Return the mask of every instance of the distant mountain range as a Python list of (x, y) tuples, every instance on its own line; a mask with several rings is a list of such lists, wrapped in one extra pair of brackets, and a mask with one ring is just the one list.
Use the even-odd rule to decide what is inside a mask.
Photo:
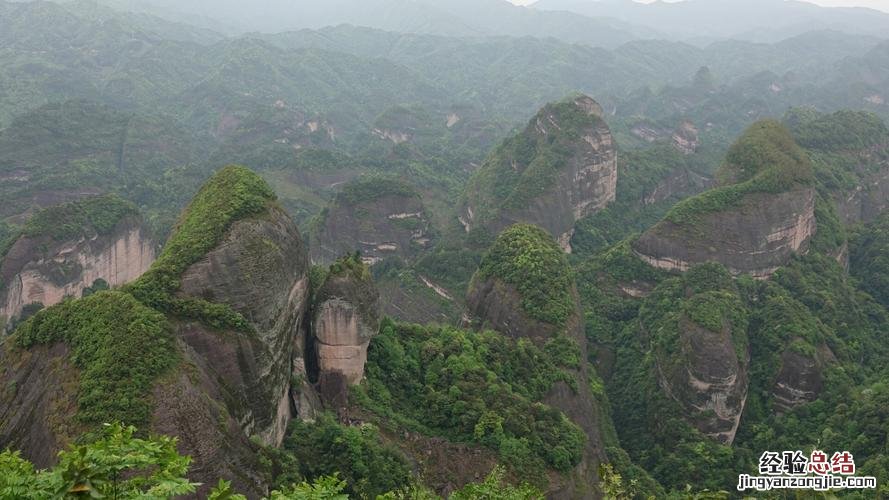
[(867, 34), (885, 37), (889, 31), (889, 14), (866, 8), (824, 8), (808, 2), (777, 0), (687, 0), (679, 2), (668, 2), (658, 1), (648, 4), (639, 3), (632, 0), (539, 0), (530, 6), (538, 11), (568, 11), (591, 17), (607, 17), (645, 28), (655, 29), (669, 37), (692, 41), (707, 41), (729, 38), (766, 42), (776, 41), (816, 29), (829, 29), (858, 34)]
[(889, 32), (889, 14), (866, 8), (828, 8), (801, 1), (767, 0), (692, 0), (644, 4), (631, 0), (539, 0), (527, 7), (521, 7), (504, 0), (262, 0), (246, 3), (235, 0), (197, 0), (186, 2), (171, 0), (98, 0), (115, 8), (148, 13), (234, 35), (252, 32), (270, 33), (348, 24), (404, 33), (456, 36), (529, 36), (610, 48), (636, 39), (663, 39), (680, 40), (702, 45), (718, 40), (733, 39), (761, 42), (775, 42), (810, 31), (830, 29), (853, 34), (886, 37)]

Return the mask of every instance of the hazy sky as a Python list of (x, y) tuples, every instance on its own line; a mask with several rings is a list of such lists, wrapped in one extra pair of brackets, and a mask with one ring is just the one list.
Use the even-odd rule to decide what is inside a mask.
[[(850, 7), (857, 6), (868, 7), (881, 10), (889, 13), (889, 0), (803, 0), (825, 6), (841, 6)], [(518, 5), (526, 5), (534, 2), (534, 0), (509, 0)]]

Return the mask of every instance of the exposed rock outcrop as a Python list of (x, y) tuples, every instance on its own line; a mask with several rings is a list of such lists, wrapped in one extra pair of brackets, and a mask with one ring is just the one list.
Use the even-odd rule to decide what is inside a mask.
[(733, 210), (703, 215), (693, 226), (666, 220), (641, 236), (633, 245), (637, 255), (652, 266), (668, 270), (686, 271), (694, 264), (711, 261), (720, 262), (735, 274), (747, 273), (759, 278), (766, 278), (787, 262), (794, 253), (805, 253), (816, 226), (815, 213), (815, 191), (811, 187), (778, 194), (756, 193), (747, 196), (742, 207)]
[(649, 339), (653, 358), (652, 370), (662, 396), (672, 400), (679, 405), (678, 415), (702, 433), (725, 444), (731, 444), (735, 437), (747, 399), (749, 382), (748, 315), (732, 277), (724, 267), (714, 262), (696, 266), (683, 276), (662, 282), (645, 301), (641, 318), (641, 338)]
[(312, 318), (312, 338), (317, 356), (317, 376), (322, 397), (326, 405), (339, 408), (344, 406), (346, 386), (358, 384), (364, 378), (364, 366), (367, 360), (367, 351), (371, 338), (379, 331), (380, 321), (379, 295), (372, 281), (368, 268), (353, 257), (340, 259), (333, 264), (324, 283), (315, 294)]
[(814, 401), (820, 394), (824, 386), (824, 370), (829, 363), (835, 361), (835, 356), (825, 344), (814, 354), (805, 354), (790, 347), (784, 350), (781, 356), (779, 369), (772, 389), (772, 393), (775, 409), (782, 412), (791, 410), (797, 406)]
[(657, 353), (658, 381), (665, 393), (682, 405), (688, 418), (698, 430), (726, 444), (731, 444), (737, 431), (747, 396), (748, 382), (746, 352), (740, 359), (734, 345), (730, 325), (715, 333), (694, 323), (686, 318), (680, 320), (679, 356), (680, 362), (672, 367), (672, 374), (665, 366), (669, 365), (662, 353)]
[[(491, 328), (516, 339), (527, 339), (542, 347), (549, 340), (559, 335), (564, 335), (578, 346), (581, 360), (587, 360), (587, 344), (577, 290), (570, 276), (564, 256), (551, 237), (539, 228), (519, 224), (504, 231), (483, 261), (479, 271), (473, 279), (467, 295), (469, 315), (484, 328)], [(602, 434), (601, 410), (589, 389), (590, 383), (589, 363), (581, 362), (576, 369), (568, 371), (576, 382), (576, 391), (563, 381), (556, 382), (542, 402), (560, 410), (584, 431), (587, 437), (582, 460), (568, 476), (552, 483), (547, 495), (551, 498), (595, 498), (598, 481), (598, 464), (606, 460)], [(550, 284), (538, 283), (541, 288), (558, 283), (567, 287), (563, 290), (548, 289), (541, 294), (552, 294), (545, 310), (562, 311), (551, 316), (529, 306), (529, 289), (524, 294), (517, 283), (518, 266), (523, 265), (516, 252), (521, 252), (524, 247), (543, 265), (554, 266), (546, 275), (562, 277)], [(499, 259), (506, 259), (512, 262), (494, 263)]]
[[(13, 245), (0, 262), (0, 326), (5, 322), (10, 326), (28, 305), (37, 304), (47, 307), (60, 302), (67, 297), (80, 297), (86, 289), (101, 281), (112, 287), (131, 282), (143, 274), (155, 260), (155, 246), (135, 209), (128, 209), (126, 202), (112, 197), (100, 197), (54, 207), (37, 216), (23, 235)], [(40, 220), (53, 220), (61, 226), (67, 224), (62, 217), (66, 214), (94, 206), (98, 210), (112, 210), (102, 204), (111, 204), (121, 209), (119, 220), (98, 230), (85, 219), (81, 225), (63, 232), (51, 227), (37, 227)]]
[(575, 221), (602, 209), (615, 199), (617, 178), (616, 150), (610, 130), (604, 120), (601, 107), (592, 98), (582, 95), (564, 101), (547, 105), (532, 119), (524, 131), (502, 143), (473, 176), (468, 186), (460, 219), (466, 231), (481, 227), (494, 234), (517, 222), (536, 224), (553, 234), (565, 250), (570, 250), (569, 243)]
[(180, 295), (228, 305), (248, 320), (253, 332), (249, 334), (219, 334), (196, 322), (186, 322), (179, 325), (178, 332), (190, 349), (207, 361), (206, 366), (226, 387), (237, 417), (245, 433), (258, 436), (265, 444), (276, 446), (281, 443), (290, 415), (290, 387), (292, 358), (302, 358), (305, 339), (300, 337), (300, 329), (308, 298), (307, 257), (297, 227), (283, 210), (272, 205), (264, 216), (237, 221), (229, 229), (217, 247), (187, 269), (181, 278)]
[(346, 254), (359, 250), (366, 263), (373, 264), (392, 256), (410, 260), (423, 250), (432, 246), (433, 236), (426, 210), (418, 192), (405, 183), (390, 179), (370, 178), (355, 181), (344, 186), (340, 193), (321, 214), (311, 236), (311, 260), (317, 264), (328, 264)]
[(786, 129), (776, 122), (764, 121), (753, 124), (730, 150), (720, 176), (723, 180), (721, 186), (678, 203), (664, 219), (633, 243), (633, 248), (638, 256), (653, 266), (663, 269), (685, 271), (695, 264), (710, 261), (722, 263), (734, 274), (747, 273), (759, 278), (767, 278), (794, 254), (807, 252), (810, 240), (816, 230), (815, 206), (816, 194), (812, 182), (812, 169), (808, 157), (793, 141)]
[[(179, 451), (193, 458), (189, 479), (204, 484), (198, 495), (203, 495), (220, 478), (232, 480), (234, 488), (256, 498), (266, 493), (268, 485), (252, 438), (272, 447), (281, 444), (288, 421), (294, 414), (309, 415), (314, 408), (294, 408), (295, 399), (312, 407), (318, 398), (291, 398), (292, 380), (306, 377), (305, 314), (308, 308), (308, 257), (297, 227), (276, 202), (272, 190), (256, 175), (243, 167), (224, 167), (208, 181), (185, 211), (160, 257), (141, 278), (120, 290), (61, 305), (89, 317), (89, 307), (110, 304), (137, 310), (151, 320), (122, 323), (101, 319), (105, 334), (118, 341), (143, 330), (156, 332), (171, 365), (148, 382), (149, 393), (132, 399), (131, 405), (149, 404), (143, 430), (179, 437)], [(0, 344), (0, 361), (15, 351), (18, 362), (1, 364), (0, 385), (8, 388), (17, 380), (13, 391), (0, 394), (0, 448), (14, 443), (29, 456), (44, 460), (40, 465), (50, 465), (57, 451), (85, 429), (83, 421), (70, 417), (76, 413), (81, 371), (68, 365), (67, 342), (21, 348), (12, 341)], [(111, 387), (131, 381), (108, 380)], [(107, 307), (94, 313), (109, 316)], [(125, 336), (114, 328), (128, 328)], [(113, 372), (92, 375), (115, 377)], [(146, 353), (147, 360), (161, 354)]]
[(700, 145), (699, 132), (697, 128), (691, 121), (684, 120), (672, 134), (671, 139), (673, 147), (685, 155), (693, 154)]

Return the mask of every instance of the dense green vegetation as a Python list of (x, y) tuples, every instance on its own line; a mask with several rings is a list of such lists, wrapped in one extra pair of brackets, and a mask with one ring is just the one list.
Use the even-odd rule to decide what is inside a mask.
[(564, 326), (569, 318), (574, 312), (574, 301), (572, 296), (573, 276), (564, 254), (549, 234), (537, 226), (522, 224), (517, 224), (503, 231), (482, 259), (474, 280), (497, 279), (508, 285), (515, 287), (520, 296), (523, 310), (532, 318), (558, 326)]
[(885, 307), (889, 307), (889, 215), (885, 215), (876, 221), (860, 229), (852, 239), (850, 252), (851, 272), (860, 282), (862, 290), (870, 294)]
[(78, 445), (60, 453), (58, 465), (49, 470), (37, 470), (17, 452), (6, 451), (0, 454), (0, 498), (9, 499), (82, 498), (115, 498), (124, 499), (147, 498), (166, 498), (193, 493), (197, 485), (185, 478), (191, 459), (177, 454), (177, 439), (163, 436), (145, 439), (135, 438), (136, 428), (114, 424), (105, 426), (100, 438), (86, 445)]
[[(880, 425), (881, 418), (871, 414), (859, 420), (849, 420), (860, 411), (865, 415), (871, 410), (847, 410), (852, 407), (870, 407), (885, 371), (880, 362), (888, 353), (882, 342), (887, 330), (887, 311), (867, 295), (857, 290), (834, 258), (816, 253), (794, 260), (767, 282), (757, 282), (746, 277), (732, 278), (719, 265), (705, 264), (679, 277), (668, 278), (645, 265), (620, 246), (583, 264), (579, 270), (580, 290), (587, 316), (587, 334), (600, 353), (610, 351), (614, 366), (594, 358), (605, 371), (606, 387), (621, 444), (633, 461), (646, 469), (665, 487), (681, 492), (687, 484), (716, 491), (727, 488), (739, 471), (755, 470), (755, 460), (764, 448), (830, 446), (849, 449), (876, 474), (884, 474), (886, 449), (869, 438), (873, 431), (864, 431), (864, 426)], [(669, 378), (671, 363), (682, 362), (676, 341), (682, 316), (712, 331), (731, 325), (735, 348), (741, 361), (750, 355), (748, 394), (740, 428), (732, 447), (724, 446), (699, 433), (690, 423), (695, 419), (664, 394), (655, 377), (655, 361)], [(824, 387), (817, 400), (785, 412), (775, 412), (773, 386), (786, 350), (817, 360), (821, 367)], [(623, 296), (617, 287), (622, 284), (653, 291), (642, 300)], [(832, 416), (839, 406), (847, 420)]]
[(312, 423), (296, 420), (292, 422), (282, 449), (278, 454), (282, 457), (282, 472), (275, 480), (282, 487), (306, 478), (310, 480), (339, 473), (341, 478), (347, 485), (345, 492), (357, 498), (374, 498), (387, 492), (399, 490), (410, 486), (412, 481), (411, 470), (405, 458), (393, 447), (383, 444), (376, 429), (370, 423), (359, 426), (345, 426), (337, 423), (331, 414), (323, 414)]
[[(657, 144), (651, 147), (620, 152), (618, 156), (618, 174), (616, 200), (603, 209), (578, 221), (571, 242), (573, 257), (586, 256), (602, 251), (626, 238), (635, 232), (641, 232), (658, 222), (675, 203), (684, 197), (704, 189), (702, 172), (707, 172), (708, 164), (714, 155), (703, 152), (688, 156), (682, 154), (669, 144)], [(645, 198), (655, 191), (660, 182), (671, 175), (689, 178), (689, 182), (678, 182), (671, 195), (648, 202)]]
[(22, 348), (64, 342), (71, 347), (71, 362), (81, 370), (77, 418), (80, 423), (92, 426), (114, 421), (140, 426), (147, 424), (151, 410), (151, 389), (155, 380), (176, 363), (177, 355), (170, 325), (162, 314), (147, 307), (128, 294), (116, 291), (105, 291), (80, 299), (68, 300), (35, 314), (16, 330), (15, 343)]
[[(525, 208), (532, 200), (546, 192), (555, 182), (559, 169), (563, 168), (579, 146), (581, 136), (602, 123), (602, 118), (590, 114), (575, 104), (573, 97), (558, 102), (547, 104), (528, 124), (522, 132), (504, 141), (486, 160), (469, 181), (468, 194), (477, 218), (484, 221), (494, 219), (500, 210)], [(556, 125), (549, 125), (551, 118)], [(540, 127), (547, 128), (546, 132), (541, 131)]]
[(813, 174), (811, 162), (807, 155), (794, 141), (788, 130), (777, 121), (763, 120), (750, 126), (728, 151), (725, 164), (719, 174), (722, 186), (679, 202), (667, 214), (665, 220), (678, 224), (694, 224), (701, 215), (721, 211), (739, 206), (747, 195), (753, 193), (777, 193), (789, 190), (795, 186), (813, 184)]
[[(188, 481), (187, 474), (192, 458), (178, 454), (176, 438), (159, 436), (143, 439), (135, 437), (137, 432), (135, 427), (116, 424), (107, 424), (99, 437), (88, 444), (74, 446), (60, 453), (58, 464), (49, 470), (36, 470), (33, 464), (22, 458), (18, 452), (6, 451), (0, 454), (0, 498), (8, 499), (83, 498), (112, 498), (121, 500), (152, 499), (171, 499), (194, 493), (200, 484)], [(263, 500), (347, 500), (348, 496), (343, 493), (347, 484), (333, 475), (320, 477), (311, 482), (295, 482), (274, 490)], [(246, 497), (233, 491), (230, 482), (221, 479), (206, 497), (210, 500), (246, 500)]]
[(216, 246), (233, 223), (244, 218), (261, 216), (275, 200), (275, 194), (259, 176), (248, 169), (238, 166), (228, 166), (216, 173), (200, 190), (182, 215), (164, 249), (149, 271), (133, 284), (126, 286), (125, 290), (147, 305), (171, 314), (198, 318), (215, 327), (227, 326), (242, 329), (249, 328), (241, 316), (225, 306), (214, 304), (198, 299), (185, 299), (173, 297), (173, 293), (178, 289), (180, 277), (188, 267)]
[(785, 115), (784, 119), (799, 144), (805, 148), (827, 151), (866, 151), (875, 146), (885, 143), (889, 137), (889, 131), (882, 119), (874, 114), (863, 111), (842, 110), (831, 114), (820, 113), (810, 108), (794, 108)]
[(133, 204), (113, 195), (89, 198), (48, 208), (39, 212), (29, 219), (22, 231), (24, 235), (31, 237), (47, 236), (57, 241), (62, 241), (80, 236), (103, 235), (109, 234), (121, 220), (128, 216), (138, 216), (138, 210)]
[(358, 394), (359, 402), (390, 423), (430, 435), (439, 435), (453, 440), (479, 443), (498, 452), (502, 461), (536, 482), (543, 481), (542, 472), (550, 468), (565, 472), (579, 462), (585, 440), (583, 432), (560, 412), (538, 402), (558, 379), (571, 384), (573, 379), (563, 368), (573, 368), (580, 362), (576, 344), (565, 338), (554, 338), (542, 350), (526, 340), (513, 341), (496, 332), (473, 332), (444, 327), (399, 324), (386, 320), (370, 347), (366, 369), (367, 379)]
[(392, 178), (373, 176), (374, 177), (363, 178), (345, 185), (337, 196), (337, 201), (349, 205), (354, 205), (379, 199), (387, 196), (410, 197), (415, 197), (419, 196), (416, 190), (404, 181)]

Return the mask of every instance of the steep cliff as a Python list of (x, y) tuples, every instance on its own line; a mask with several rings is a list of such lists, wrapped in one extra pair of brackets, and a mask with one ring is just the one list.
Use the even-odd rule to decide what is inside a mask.
[(747, 312), (729, 273), (720, 265), (711, 263), (694, 267), (684, 276), (662, 284), (647, 300), (640, 313), (643, 330), (650, 339), (655, 358), (654, 367), (658, 384), (665, 395), (679, 404), (684, 418), (702, 433), (727, 444), (734, 440), (747, 397), (748, 385)]
[(340, 257), (358, 250), (367, 263), (373, 264), (387, 257), (394, 256), (409, 260), (422, 250), (432, 246), (432, 237), (429, 219), (419, 193), (407, 183), (392, 179), (372, 177), (348, 183), (320, 215), (310, 237), (312, 261), (317, 264), (328, 264)]
[(615, 199), (617, 176), (616, 151), (611, 133), (603, 118), (602, 108), (591, 98), (582, 95), (544, 106), (521, 133), (503, 142), (488, 158), (471, 179), (465, 193), (460, 220), (467, 232), (482, 228), (493, 234), (516, 222), (534, 223), (555, 235), (563, 249), (569, 250), (574, 223), (581, 218), (602, 209)]
[(353, 256), (342, 258), (331, 265), (324, 282), (314, 294), (311, 330), (313, 349), (317, 355), (316, 376), (324, 403), (335, 408), (346, 406), (347, 396), (345, 386), (358, 384), (363, 378), (369, 342), (380, 328), (380, 312), (379, 295), (374, 285), (368, 267)]
[[(50, 447), (22, 446), (27, 454), (37, 454), (48, 460), (78, 432), (110, 420), (120, 420), (148, 430), (180, 437), (180, 451), (195, 458), (190, 477), (208, 485), (222, 477), (233, 480), (238, 488), (255, 495), (262, 493), (266, 485), (251, 436), (272, 447), (283, 441), (285, 427), (293, 412), (291, 394), (293, 375), (305, 377), (303, 318), (308, 302), (307, 254), (295, 225), (276, 203), (274, 194), (258, 176), (243, 167), (230, 166), (219, 171), (207, 182), (182, 215), (162, 254), (143, 276), (120, 291), (102, 292), (45, 309), (23, 324), (2, 347), (3, 356), (15, 356), (21, 362), (3, 367), (2, 380), (22, 382), (1, 395), (5, 414), (0, 430), (0, 445), (42, 442)], [(58, 366), (52, 371), (61, 383), (51, 388), (27, 375), (47, 366)], [(60, 408), (70, 408), (76, 418), (60, 418)], [(32, 419), (26, 416), (47, 407), (54, 408)]]
[(554, 483), (549, 493), (552, 498), (590, 498), (595, 496), (598, 483), (598, 465), (606, 459), (602, 433), (603, 419), (600, 406), (590, 390), (592, 375), (587, 362), (587, 343), (573, 277), (564, 255), (550, 235), (536, 226), (517, 224), (504, 231), (487, 253), (470, 285), (467, 301), (471, 316), (483, 327), (496, 330), (515, 339), (526, 339), (541, 347), (551, 347), (555, 343), (562, 343), (568, 351), (576, 349), (579, 361), (570, 372), (571, 380), (554, 382), (542, 401), (562, 411), (586, 434), (583, 458), (563, 481)]
[(633, 248), (642, 259), (658, 268), (685, 271), (695, 264), (710, 261), (721, 262), (734, 274), (748, 273), (759, 278), (768, 277), (794, 254), (805, 254), (816, 228), (815, 208), (816, 202), (811, 162), (782, 125), (772, 121), (761, 121), (751, 126), (730, 150), (720, 174), (721, 186), (681, 202), (672, 209), (665, 218), (633, 243)]
[(889, 130), (879, 117), (867, 112), (846, 110), (828, 114), (808, 108), (794, 108), (789, 111), (783, 119), (799, 144), (807, 150), (813, 161), (816, 179), (830, 194), (842, 221), (848, 224), (873, 221), (889, 206)]
[(60, 302), (67, 297), (79, 297), (97, 282), (113, 287), (133, 281), (149, 268), (155, 257), (155, 247), (134, 205), (114, 196), (100, 196), (56, 206), (40, 212), (30, 219), (20, 236), (8, 250), (0, 263), (0, 326), (5, 322), (10, 328), (26, 307), (47, 307)]

